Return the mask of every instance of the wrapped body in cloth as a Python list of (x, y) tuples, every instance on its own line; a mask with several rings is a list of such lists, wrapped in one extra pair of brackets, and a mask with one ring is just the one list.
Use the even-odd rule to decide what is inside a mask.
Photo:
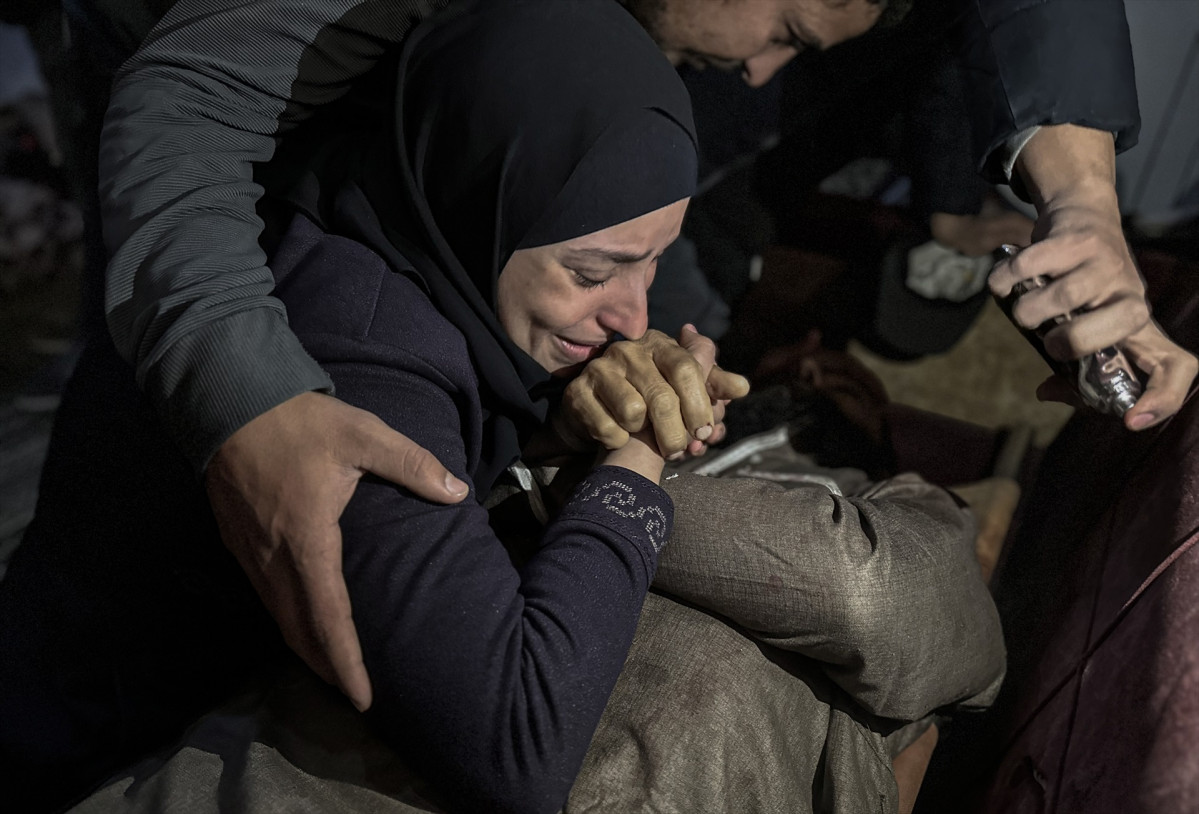
[[(949, 493), (908, 474), (872, 484), (860, 471), (820, 469), (790, 448), (785, 428), (751, 437), (704, 461), (663, 481), (677, 507), (674, 533), (664, 552), (623, 672), (608, 703), (564, 812), (893, 812), (899, 809), (892, 759), (926, 729), (933, 713), (989, 705), (1003, 679), (1004, 653), (999, 621), (974, 557), (974, 520)], [(251, 811), (405, 812), (442, 810), (434, 790), (375, 736), (344, 699), (296, 665), (198, 722), (180, 745), (123, 773), (78, 807), (78, 812), (147, 811), (230, 792)], [(543, 470), (522, 471), (494, 491), (492, 514), (506, 530), (514, 558), (539, 534), (531, 503), (552, 502)]]

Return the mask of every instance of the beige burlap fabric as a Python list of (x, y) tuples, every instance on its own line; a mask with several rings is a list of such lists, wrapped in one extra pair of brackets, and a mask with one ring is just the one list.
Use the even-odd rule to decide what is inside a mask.
[[(786, 447), (758, 448), (752, 459), (756, 478), (714, 478), (685, 474), (666, 482), (676, 506), (676, 524), (628, 657), (565, 810), (567, 814), (641, 811), (682, 814), (772, 812), (892, 812), (897, 804), (890, 760), (932, 710), (960, 703), (983, 706), (995, 696), (1002, 676), (1004, 655), (997, 616), (973, 560), (973, 523), (946, 492), (907, 475), (845, 497), (820, 478), (790, 477), (803, 466)], [(365, 813), (438, 811), (436, 794), (371, 732), (347, 703), (295, 664), (279, 680), (203, 718), (176, 748), (124, 772), (77, 808), (78, 812), (354, 812)]]

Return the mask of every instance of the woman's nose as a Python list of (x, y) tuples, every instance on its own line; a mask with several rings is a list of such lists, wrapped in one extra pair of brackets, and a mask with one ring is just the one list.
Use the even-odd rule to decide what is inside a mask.
[(634, 339), (641, 337), (648, 329), (647, 276), (640, 274), (628, 274), (616, 286), (609, 284), (607, 300), (599, 312), (599, 322), (606, 331), (618, 333), (627, 338)]

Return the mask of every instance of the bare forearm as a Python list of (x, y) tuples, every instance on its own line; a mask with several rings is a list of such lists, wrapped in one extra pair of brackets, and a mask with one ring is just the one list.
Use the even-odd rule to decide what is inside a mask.
[(1118, 219), (1119, 213), (1115, 185), (1115, 141), (1111, 133), (1071, 124), (1043, 126), (1022, 149), (1016, 163), (1016, 169), (1039, 212), (1069, 200), (1089, 202), (1092, 206), (1108, 211)]

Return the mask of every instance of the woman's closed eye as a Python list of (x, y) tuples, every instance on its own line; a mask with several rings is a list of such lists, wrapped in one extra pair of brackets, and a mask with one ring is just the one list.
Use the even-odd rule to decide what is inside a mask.
[(574, 276), (577, 284), (586, 289), (593, 289), (599, 287), (604, 287), (610, 278), (611, 274), (597, 271), (577, 269), (568, 267)]

